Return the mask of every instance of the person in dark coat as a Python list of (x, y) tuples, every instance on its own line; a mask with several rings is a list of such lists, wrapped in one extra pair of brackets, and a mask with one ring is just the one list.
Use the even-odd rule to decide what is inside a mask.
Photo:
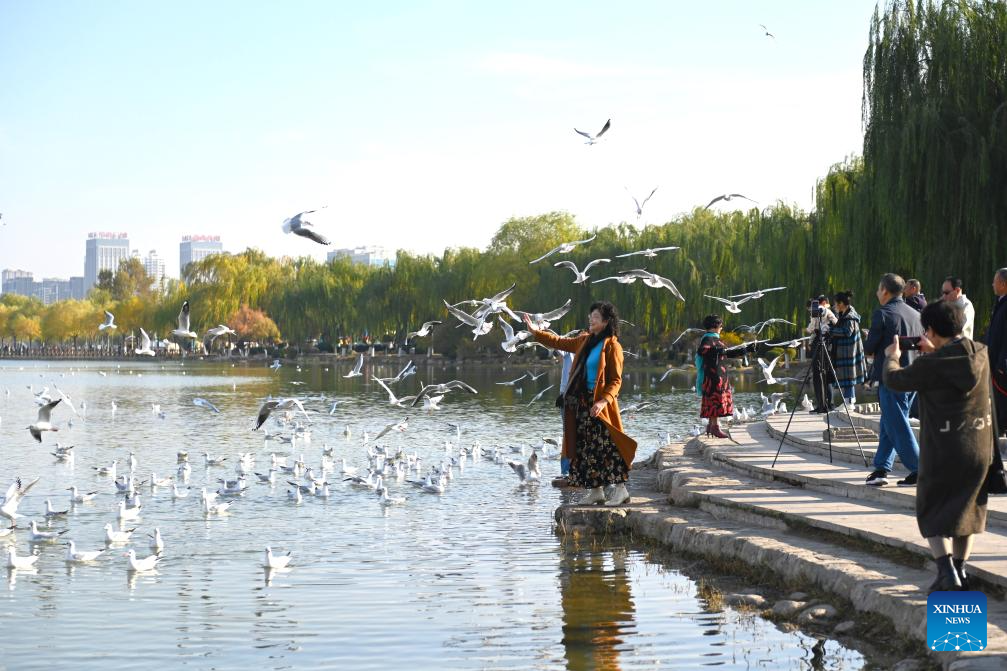
[(984, 342), (988, 349), (999, 432), (1004, 433), (1007, 429), (1007, 268), (1001, 268), (995, 274), (992, 286), (997, 298)]
[(973, 535), (985, 531), (987, 515), (987, 494), (984, 485), (993, 457), (993, 436), (989, 381), (990, 377), (988, 352), (985, 346), (962, 335), (965, 318), (963, 311), (948, 301), (938, 301), (927, 306), (920, 315), (926, 334), (920, 341), (920, 350), (926, 353), (904, 369), (899, 363), (901, 352), (897, 335), (887, 348), (883, 374), (884, 384), (893, 391), (917, 392), (920, 399), (920, 454), (916, 504), (917, 521), (921, 534), (927, 539), (938, 566), (938, 577), (931, 587), (931, 592), (969, 588), (965, 565), (971, 551)]
[(851, 406), (856, 403), (855, 386), (861, 384), (866, 380), (866, 367), (863, 342), (861, 335), (860, 316), (852, 304), (853, 294), (851, 290), (835, 294), (835, 304), (837, 321), (830, 331), (833, 350), (833, 364), (836, 375), (836, 382), (846, 403)]
[(910, 279), (906, 281), (906, 286), (904, 291), (903, 298), (907, 305), (919, 312), (928, 304), (925, 296), (921, 290), (921, 282), (917, 279)]
[[(894, 336), (917, 337), (923, 335), (919, 314), (901, 299), (905, 284), (901, 276), (888, 272), (880, 280), (876, 293), (880, 306), (872, 314), (869, 334), (864, 344), (865, 354), (875, 356), (868, 379), (879, 383), (878, 393), (881, 410), (878, 444), (873, 463), (874, 471), (867, 476), (866, 485), (881, 486), (888, 484), (888, 475), (893, 469), (895, 452), (910, 474), (896, 484), (907, 486), (916, 485), (919, 449), (915, 435), (909, 422), (909, 410), (915, 395), (910, 392), (897, 392), (887, 388), (882, 379), (886, 356), (885, 349)], [(905, 366), (910, 364), (916, 356), (915, 352), (900, 351), (900, 365)]]
[(728, 348), (720, 338), (724, 320), (717, 315), (707, 315), (702, 324), (706, 332), (700, 339), (695, 358), (697, 373), (696, 389), (701, 398), (701, 409), (700, 416), (707, 419), (707, 435), (723, 438), (729, 437), (719, 429), (719, 418), (731, 416), (734, 410), (732, 390), (724, 362), (726, 357), (742, 357), (751, 346), (747, 345)]

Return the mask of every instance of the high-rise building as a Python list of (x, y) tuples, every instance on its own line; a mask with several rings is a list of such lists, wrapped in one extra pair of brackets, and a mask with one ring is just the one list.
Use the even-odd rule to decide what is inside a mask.
[(46, 305), (56, 302), (76, 297), (73, 292), (73, 279), (77, 280), (82, 288), (83, 278), (72, 278), (68, 280), (57, 278), (45, 278), (40, 281), (34, 281), (32, 272), (17, 270), (3, 270), (2, 275), (2, 292), (36, 298)]
[(70, 297), (75, 300), (83, 300), (86, 296), (86, 291), (84, 277), (82, 276), (72, 276), (69, 278), (70, 290)]
[(85, 291), (97, 284), (99, 271), (109, 270), (114, 274), (118, 269), (121, 261), (129, 258), (129, 242), (127, 233), (101, 232), (93, 232), (88, 234), (88, 238), (86, 242), (85, 269)]
[(338, 258), (349, 258), (353, 264), (361, 264), (374, 267), (387, 266), (394, 268), (395, 266), (396, 258), (394, 253), (389, 253), (384, 247), (360, 247), (351, 249), (345, 248), (332, 251), (327, 254), (327, 261), (331, 261)]
[(188, 235), (183, 237), (180, 246), (180, 277), (184, 276), (186, 268), (190, 263), (199, 261), (213, 254), (220, 253), (224, 250), (219, 235)]
[(147, 274), (151, 278), (153, 287), (159, 286), (165, 277), (165, 261), (157, 254), (156, 250), (150, 250), (148, 254), (143, 260), (143, 265)]
[(0, 289), (4, 293), (8, 293), (26, 296), (34, 296), (34, 284), (33, 273), (28, 271), (8, 269), (4, 269), (0, 275), (2, 282)]

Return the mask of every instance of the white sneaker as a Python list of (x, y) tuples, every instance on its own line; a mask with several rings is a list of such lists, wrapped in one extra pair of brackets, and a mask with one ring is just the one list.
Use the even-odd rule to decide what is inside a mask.
[(578, 503), (581, 504), (592, 504), (604, 502), (606, 500), (602, 486), (590, 489), (587, 493)]
[(610, 506), (616, 506), (621, 505), (629, 501), (630, 495), (624, 483), (619, 483), (614, 488), (609, 498), (605, 501), (605, 505)]

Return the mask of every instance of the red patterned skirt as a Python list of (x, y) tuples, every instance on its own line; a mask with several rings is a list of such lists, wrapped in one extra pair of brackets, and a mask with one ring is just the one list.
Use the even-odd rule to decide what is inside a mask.
[(728, 380), (725, 375), (723, 378), (717, 377), (706, 377), (703, 382), (702, 389), (701, 410), (700, 417), (705, 418), (718, 418), (732, 415), (734, 409), (732, 391)]

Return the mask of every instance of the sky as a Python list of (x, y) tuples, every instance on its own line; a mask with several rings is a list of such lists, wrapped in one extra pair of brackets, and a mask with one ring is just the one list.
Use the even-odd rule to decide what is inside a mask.
[[(193, 1), (152, 2), (0, 0), (0, 267), (31, 270), (36, 278), (83, 275), (85, 236), (92, 231), (125, 231), (142, 255), (155, 248), (177, 278), (179, 239), (188, 234), (219, 234), (228, 252), (254, 246), (274, 255), (325, 257), (327, 249), (372, 245), (440, 255), (446, 247), (486, 247), (499, 226), (509, 218), (564, 209), (587, 228), (625, 221), (636, 225), (661, 224), (723, 193), (740, 192), (766, 206), (779, 201), (810, 209), (815, 182), (834, 164), (862, 150), (862, 66), (874, 1), (772, 0), (475, 3), (451, 0), (367, 3), (296, 0), (281, 2)], [(281, 231), (282, 220), (300, 211), (325, 206), (312, 221), (334, 244), (327, 248)], [(613, 125), (601, 143), (587, 147), (573, 127), (596, 132), (609, 117)], [(639, 221), (630, 194), (641, 199), (658, 187)]]

